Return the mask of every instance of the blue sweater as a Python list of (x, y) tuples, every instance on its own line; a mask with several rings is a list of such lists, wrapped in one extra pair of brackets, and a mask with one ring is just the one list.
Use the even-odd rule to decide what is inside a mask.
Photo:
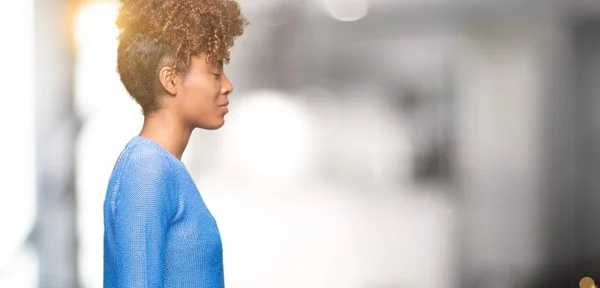
[(183, 163), (154, 141), (137, 135), (128, 142), (117, 162), (110, 178), (104, 204), (104, 287), (132, 288), (137, 287), (220, 288), (224, 287), (224, 282), (221, 238), (216, 222), (210, 213)]

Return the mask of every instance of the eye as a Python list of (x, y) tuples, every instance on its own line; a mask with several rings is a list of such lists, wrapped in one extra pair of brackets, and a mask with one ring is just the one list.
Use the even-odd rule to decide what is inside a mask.
[(215, 73), (212, 74), (214, 75), (216, 80), (220, 80), (221, 76), (221, 74)]

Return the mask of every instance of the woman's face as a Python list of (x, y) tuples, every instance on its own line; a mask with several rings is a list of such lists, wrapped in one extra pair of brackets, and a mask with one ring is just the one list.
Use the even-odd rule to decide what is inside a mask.
[(180, 82), (177, 89), (177, 107), (182, 116), (185, 121), (195, 127), (210, 130), (218, 129), (224, 125), (224, 117), (228, 112), (228, 96), (232, 91), (232, 85), (223, 70), (223, 66), (222, 62), (214, 63), (207, 63), (205, 54), (192, 57), (189, 72)]

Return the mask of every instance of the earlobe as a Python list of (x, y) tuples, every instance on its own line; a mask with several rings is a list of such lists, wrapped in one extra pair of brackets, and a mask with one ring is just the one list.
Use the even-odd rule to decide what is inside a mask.
[(159, 71), (159, 79), (164, 90), (170, 94), (171, 95), (175, 95), (177, 92), (177, 83), (176, 74), (173, 68), (166, 66)]

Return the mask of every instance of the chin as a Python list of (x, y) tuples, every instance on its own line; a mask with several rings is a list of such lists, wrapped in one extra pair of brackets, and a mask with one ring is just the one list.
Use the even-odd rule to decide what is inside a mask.
[(225, 123), (224, 119), (219, 120), (221, 121), (216, 121), (212, 123), (203, 123), (202, 125), (198, 125), (197, 127), (205, 130), (216, 130), (222, 127)]

